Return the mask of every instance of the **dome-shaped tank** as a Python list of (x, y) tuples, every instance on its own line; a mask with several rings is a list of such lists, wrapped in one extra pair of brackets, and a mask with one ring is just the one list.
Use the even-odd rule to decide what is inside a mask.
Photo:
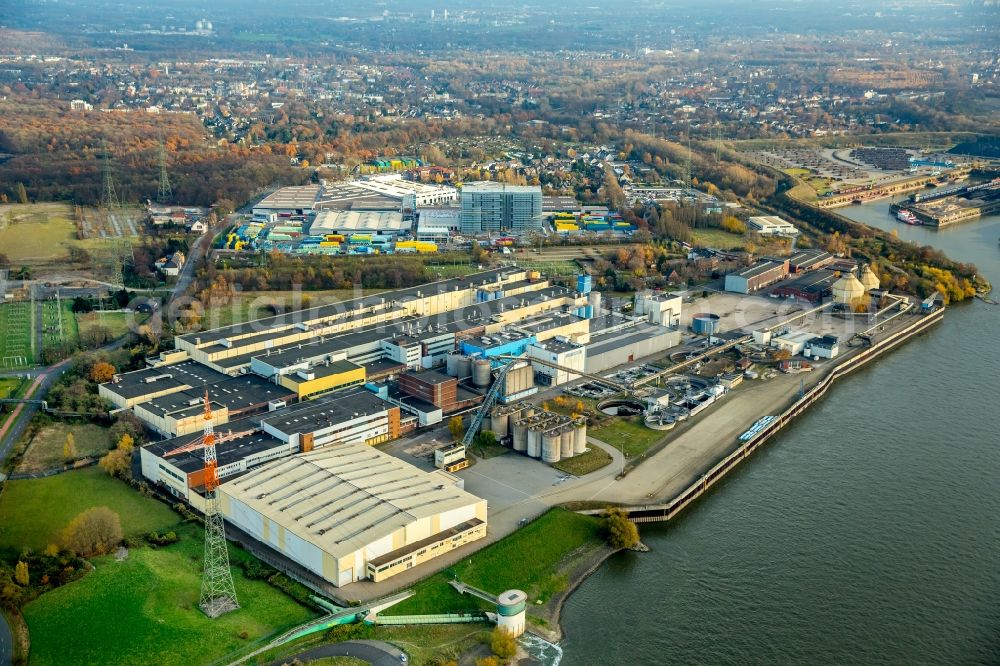
[(852, 274), (847, 274), (835, 282), (832, 286), (832, 291), (834, 302), (838, 304), (853, 306), (864, 299), (866, 291), (864, 285)]
[(865, 264), (861, 271), (859, 280), (865, 289), (869, 291), (879, 289), (880, 285), (880, 280), (871, 269), (870, 265)]

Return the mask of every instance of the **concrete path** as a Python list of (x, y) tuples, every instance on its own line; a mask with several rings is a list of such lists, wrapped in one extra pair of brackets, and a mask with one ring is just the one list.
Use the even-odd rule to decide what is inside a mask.
[(297, 659), (302, 662), (307, 663), (312, 660), (328, 657), (347, 656), (359, 658), (375, 666), (397, 666), (408, 663), (408, 659), (403, 651), (390, 644), (382, 641), (359, 640), (325, 645), (273, 662), (272, 666), (279, 666)]

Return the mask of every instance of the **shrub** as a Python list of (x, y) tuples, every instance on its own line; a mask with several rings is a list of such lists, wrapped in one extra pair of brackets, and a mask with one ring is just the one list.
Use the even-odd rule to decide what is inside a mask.
[(602, 529), (608, 542), (612, 547), (620, 549), (634, 547), (639, 541), (639, 534), (636, 525), (629, 520), (627, 512), (619, 508), (608, 508), (602, 515)]

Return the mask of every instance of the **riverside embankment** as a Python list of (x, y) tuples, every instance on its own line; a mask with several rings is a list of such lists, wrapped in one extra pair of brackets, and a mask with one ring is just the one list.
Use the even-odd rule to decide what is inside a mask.
[[(941, 321), (945, 311), (941, 309), (925, 315), (921, 315), (878, 340), (869, 347), (848, 357), (807, 390), (788, 408), (776, 416), (775, 420), (748, 441), (738, 446), (682, 491), (665, 502), (627, 507), (631, 519), (638, 523), (670, 521), (678, 515), (751, 455), (760, 447), (826, 394), (828, 390), (837, 380), (862, 367)], [(585, 514), (599, 514), (601, 510), (583, 510)]]

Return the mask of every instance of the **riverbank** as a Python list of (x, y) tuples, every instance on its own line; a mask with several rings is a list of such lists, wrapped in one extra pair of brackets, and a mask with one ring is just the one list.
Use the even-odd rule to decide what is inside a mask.
[[(918, 317), (898, 330), (888, 334), (870, 347), (844, 358), (842, 362), (832, 368), (778, 416), (770, 426), (720, 459), (705, 473), (678, 493), (655, 505), (622, 505), (629, 510), (630, 516), (636, 523), (665, 522), (675, 518), (765, 443), (823, 397), (837, 380), (862, 367), (920, 335), (943, 319), (944, 309)], [(535, 631), (548, 640), (559, 643), (566, 633), (562, 625), (563, 609), (570, 596), (617, 551), (606, 547), (603, 553), (592, 553), (589, 558), (582, 555), (572, 568), (573, 573), (563, 593), (549, 600), (546, 606), (553, 605), (550, 614), (555, 622), (545, 631)], [(599, 515), (603, 509), (582, 509), (576, 512), (587, 515)]]

